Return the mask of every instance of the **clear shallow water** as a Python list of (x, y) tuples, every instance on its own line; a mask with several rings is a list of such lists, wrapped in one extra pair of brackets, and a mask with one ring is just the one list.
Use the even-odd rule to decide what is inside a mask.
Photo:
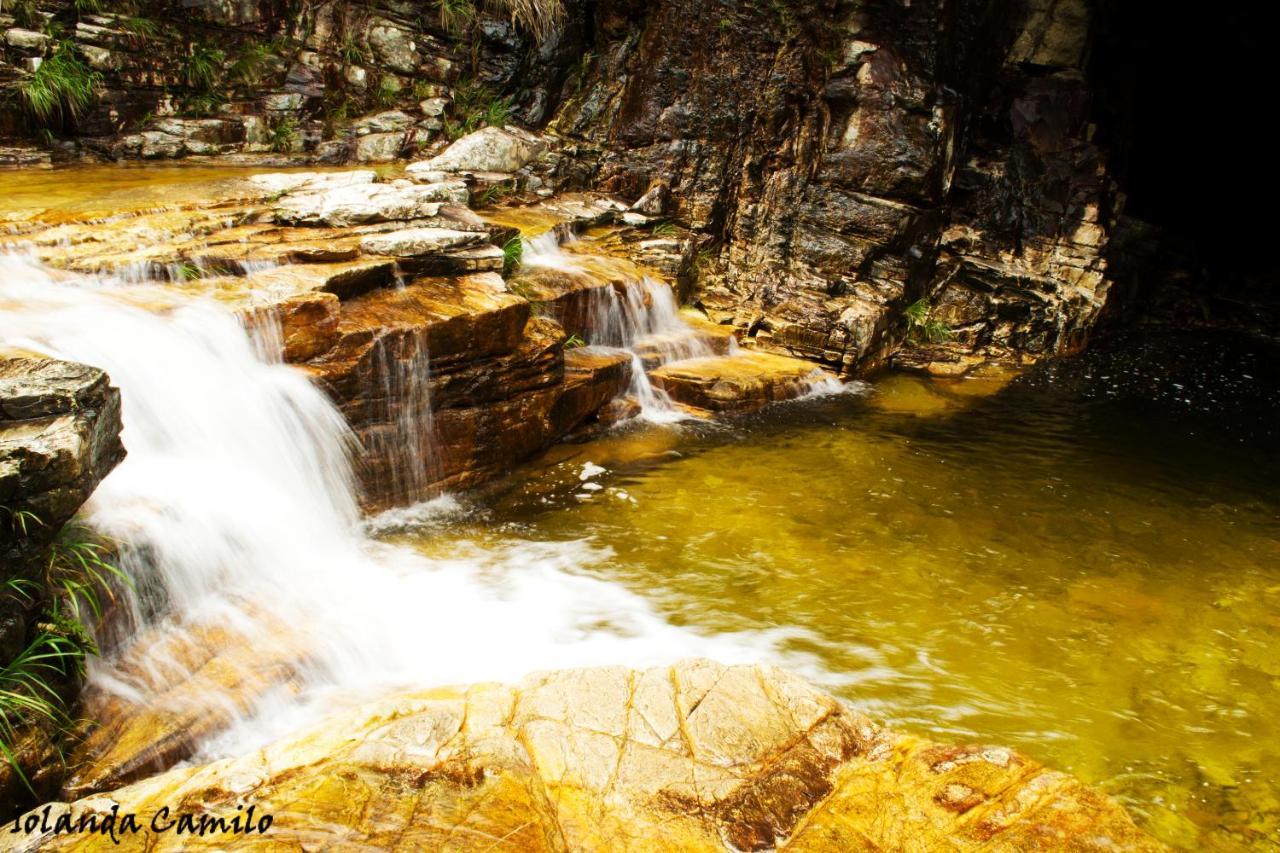
[(796, 633), (783, 647), (817, 656), (830, 686), (856, 706), (895, 726), (944, 738), (1007, 743), (1100, 785), (1127, 804), (1147, 828), (1169, 843), (1188, 848), (1234, 849), (1280, 843), (1280, 639), (1280, 502), (1275, 351), (1188, 338), (1171, 346), (1095, 354), (1017, 379), (997, 394), (1000, 382), (930, 383), (908, 377), (882, 377), (871, 393), (781, 406), (732, 425), (640, 429), (553, 451), (526, 475), (419, 528), (385, 535), (431, 554), (528, 542), (588, 542), (599, 556), (580, 572), (626, 585), (672, 622), (703, 634), (785, 629)]

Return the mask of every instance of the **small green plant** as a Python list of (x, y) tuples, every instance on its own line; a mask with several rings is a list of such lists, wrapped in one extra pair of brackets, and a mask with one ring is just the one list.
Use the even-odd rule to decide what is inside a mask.
[(524, 246), (523, 241), (518, 235), (508, 240), (503, 247), (503, 275), (506, 276), (511, 274), (522, 263)]
[(298, 125), (297, 121), (291, 117), (285, 116), (269, 122), (267, 126), (267, 144), (271, 151), (278, 153), (288, 153), (293, 151), (296, 145)]
[(571, 334), (564, 342), (562, 346), (564, 350), (574, 349), (586, 346), (586, 342), (577, 334)]
[(213, 91), (203, 91), (188, 94), (180, 98), (180, 111), (184, 116), (199, 117), (209, 116), (218, 113), (225, 103), (225, 98), (221, 93)]
[(91, 14), (96, 14), (102, 10), (102, 4), (101, 0), (74, 0), (73, 5), (78, 15)]
[(483, 126), (501, 127), (510, 121), (513, 107), (510, 98), (500, 97), (482, 83), (472, 80), (463, 80), (454, 87), (451, 108), (452, 116), (443, 122), (444, 133), (452, 140), (472, 132)]
[(148, 18), (142, 17), (131, 17), (121, 21), (122, 28), (138, 39), (156, 38), (160, 33), (161, 29), (158, 23)]
[(183, 73), (186, 83), (190, 88), (201, 91), (208, 91), (214, 88), (220, 78), (223, 64), (226, 58), (225, 51), (195, 42), (184, 60)]
[(664, 237), (674, 237), (678, 232), (676, 224), (669, 219), (659, 223), (653, 227), (652, 232), (655, 236)]
[(91, 613), (95, 621), (102, 619), (102, 604), (104, 599), (114, 600), (113, 585), (120, 584), (131, 586), (130, 579), (107, 559), (109, 548), (88, 527), (72, 521), (62, 529), (54, 540), (44, 582), (54, 594), (50, 612), (54, 618), (69, 618), (76, 622), (82, 633), (87, 614)]
[(247, 86), (257, 86), (264, 78), (269, 62), (274, 55), (273, 45), (269, 44), (254, 43), (243, 47), (237, 54), (229, 70), (230, 77), (238, 83)]
[(718, 26), (721, 31), (729, 30), (732, 26), (732, 20), (728, 18), (721, 18), (718, 22)]
[(400, 96), (401, 90), (401, 83), (394, 76), (382, 76), (372, 94), (372, 101), (375, 107), (384, 108), (394, 105)]
[(570, 69), (569, 76), (575, 80), (575, 91), (580, 92), (585, 84), (591, 65), (595, 58), (594, 52), (587, 51), (583, 53), (576, 64)]
[(954, 335), (951, 329), (944, 323), (932, 317), (932, 307), (926, 299), (920, 299), (910, 305), (904, 310), (903, 315), (908, 337), (911, 341), (926, 343), (935, 343), (950, 340)]
[[(28, 724), (46, 722), (62, 729), (71, 725), (58, 686), (69, 678), (84, 676), (86, 658), (99, 652), (85, 625), (85, 617), (91, 612), (96, 620), (101, 618), (103, 601), (115, 598), (112, 590), (117, 582), (129, 586), (128, 578), (106, 560), (107, 547), (84, 526), (74, 523), (65, 526), (51, 545), (50, 556), (41, 580), (49, 602), (36, 624), (36, 633), (23, 650), (12, 660), (0, 667), (0, 753), (29, 791), (33, 788), (19, 765), (16, 743), (20, 730)], [(0, 593), (26, 605), (35, 602), (41, 586), (30, 579), (11, 578), (0, 587)], [(0, 515), (15, 536), (26, 537), (33, 528), (43, 524), (33, 513), (0, 507)]]
[(515, 190), (515, 186), (513, 182), (507, 181), (500, 183), (490, 185), (474, 197), (475, 206), (481, 208), (490, 206), (496, 202), (512, 194)]
[(344, 34), (338, 49), (338, 55), (346, 66), (362, 65), (368, 62), (371, 58), (367, 47), (353, 34)]
[(172, 265), (170, 269), (170, 278), (174, 281), (183, 282), (197, 280), (203, 277), (203, 272), (199, 266), (189, 261), (181, 261)]
[(512, 109), (510, 98), (497, 98), (490, 102), (486, 107), (482, 115), (483, 123), (491, 127), (504, 127), (510, 120)]
[(24, 107), (37, 122), (46, 126), (56, 121), (76, 120), (93, 104), (102, 77), (78, 58), (69, 42), (61, 42), (30, 76), (19, 83), (17, 88), (19, 99)]
[(412, 97), (417, 101), (421, 101), (435, 96), (437, 90), (436, 84), (429, 80), (423, 79), (417, 79), (413, 84), (411, 91)]
[(4, 12), (12, 16), (19, 27), (31, 30), (36, 30), (41, 21), (34, 0), (13, 0), (7, 3), (0, 0), (0, 12)]

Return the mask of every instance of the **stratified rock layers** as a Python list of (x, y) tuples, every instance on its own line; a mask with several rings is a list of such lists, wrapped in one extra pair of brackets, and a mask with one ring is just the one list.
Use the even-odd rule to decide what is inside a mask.
[[(515, 686), (488, 684), (399, 695), (329, 719), (310, 730), (238, 759), (179, 769), (73, 805), (72, 812), (155, 814), (160, 808), (229, 820), (249, 807), (275, 817), (268, 834), (235, 835), (236, 849), (522, 850), (535, 851), (1000, 849), (1157, 850), (1161, 847), (1137, 830), (1121, 808), (1073, 779), (1007, 749), (981, 746), (950, 747), (887, 731), (805, 683), (774, 668), (724, 665), (695, 660), (642, 671), (613, 667), (534, 674)], [(169, 833), (125, 839), (132, 847), (154, 850), (214, 849), (228, 845), (229, 835), (194, 836)], [(70, 850), (92, 848), (91, 839), (65, 836), (29, 838), (19, 849)]]

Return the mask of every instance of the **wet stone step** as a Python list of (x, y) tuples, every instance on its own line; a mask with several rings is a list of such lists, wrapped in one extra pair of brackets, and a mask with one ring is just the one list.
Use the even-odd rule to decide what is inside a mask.
[(654, 386), (666, 392), (674, 402), (717, 413), (741, 413), (755, 410), (769, 404), (799, 397), (829, 383), (837, 383), (835, 376), (816, 367), (812, 363), (789, 357), (759, 352), (747, 352), (732, 356), (713, 356), (670, 362), (648, 373)]

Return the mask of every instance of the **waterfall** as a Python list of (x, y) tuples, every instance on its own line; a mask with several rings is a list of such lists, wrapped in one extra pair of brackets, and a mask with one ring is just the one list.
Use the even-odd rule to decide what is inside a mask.
[[(642, 418), (659, 423), (682, 420), (685, 416), (664, 391), (651, 383), (646, 371), (673, 361), (714, 355), (709, 343), (682, 319), (672, 287), (647, 275), (629, 276), (623, 282), (591, 289), (587, 294), (586, 327), (582, 334), (588, 345), (626, 351), (631, 357), (631, 386), (628, 392), (639, 402)], [(521, 261), (527, 265), (582, 272), (574, 256), (565, 252), (554, 230), (525, 241)]]
[(378, 343), (375, 355), (374, 380), (380, 391), (375, 401), (377, 409), (374, 417), (378, 424), (366, 439), (369, 463), (376, 466), (377, 494), (394, 498), (394, 503), (405, 504), (421, 500), (427, 496), (434, 481), (433, 421), (430, 403), (429, 380), (430, 365), (425, 332), (417, 332), (394, 339), (384, 339)]
[[(610, 561), (612, 554), (586, 541), (470, 544), (443, 560), (366, 537), (361, 528), (350, 461), (354, 438), (336, 408), (299, 372), (262, 352), (227, 308), (195, 296), (151, 308), (146, 287), (90, 277), (53, 276), (27, 259), (0, 255), (0, 345), (101, 366), (122, 391), (126, 460), (103, 481), (84, 510), (90, 524), (119, 543), (122, 567), (136, 582), (129, 636), (91, 666), (91, 683), (145, 707), (192, 669), (173, 645), (201, 646), (209, 636), (235, 629), (241, 654), (255, 661), (268, 650), (297, 650), (286, 688), (246, 698), (212, 692), (186, 698), (207, 708), (233, 709), (234, 726), (204, 740), (196, 759), (243, 753), (329, 710), (336, 696), (348, 701), (388, 689), (516, 678), (533, 669), (621, 662), (637, 667), (699, 654), (733, 662), (779, 657), (771, 651), (784, 637), (766, 633), (709, 637), (669, 624), (636, 593), (583, 572)], [(169, 640), (141, 646), (159, 633)]]

